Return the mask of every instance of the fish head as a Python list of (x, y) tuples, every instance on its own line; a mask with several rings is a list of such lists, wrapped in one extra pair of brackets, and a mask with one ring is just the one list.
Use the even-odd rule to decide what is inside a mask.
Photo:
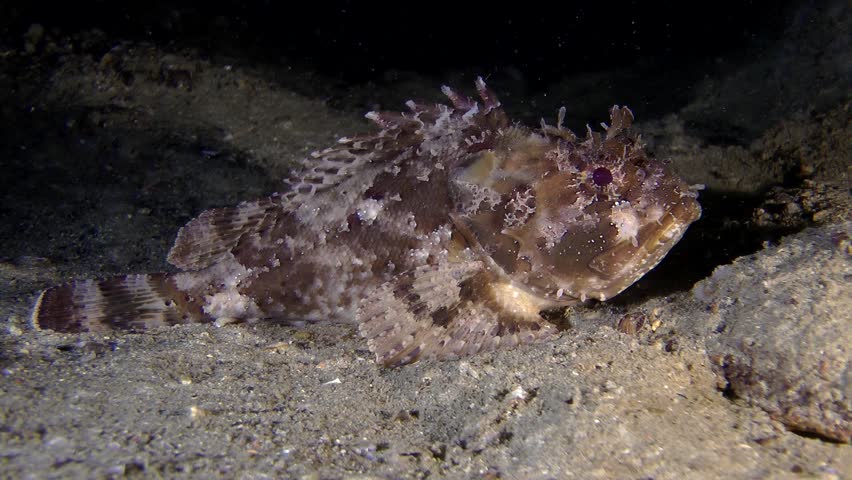
[(522, 130), (505, 132), (493, 148), (473, 154), (450, 172), (450, 183), (454, 204), (454, 222), (470, 244), (516, 287), (534, 296), (546, 307), (570, 304), (591, 299), (606, 300), (621, 292), (657, 265), (701, 214), (695, 187), (690, 187), (663, 163), (647, 155), (639, 138), (627, 133), (633, 118), (629, 109), (616, 107), (611, 110), (611, 122), (601, 133), (590, 130), (582, 140), (568, 130), (545, 126), (542, 134)]

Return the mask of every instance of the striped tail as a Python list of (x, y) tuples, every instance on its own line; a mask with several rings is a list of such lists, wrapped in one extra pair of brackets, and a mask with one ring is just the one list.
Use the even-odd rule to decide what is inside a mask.
[(118, 276), (103, 280), (81, 280), (50, 288), (42, 292), (35, 305), (31, 318), (35, 328), (73, 333), (82, 332), (108, 332), (112, 330), (125, 330), (140, 331), (168, 325), (202, 322), (211, 320), (203, 311), (200, 305), (184, 292), (178, 289), (172, 276), (161, 273)]

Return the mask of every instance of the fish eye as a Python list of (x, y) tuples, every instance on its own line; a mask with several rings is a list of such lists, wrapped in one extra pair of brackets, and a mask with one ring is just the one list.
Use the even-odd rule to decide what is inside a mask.
[(603, 187), (610, 184), (613, 180), (612, 174), (610, 170), (604, 167), (597, 167), (592, 173), (592, 180), (594, 184), (600, 187)]

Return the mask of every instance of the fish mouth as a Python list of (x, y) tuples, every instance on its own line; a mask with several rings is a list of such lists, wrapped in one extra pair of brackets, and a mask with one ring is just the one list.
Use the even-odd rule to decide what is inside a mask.
[(583, 267), (572, 268), (572, 273), (559, 275), (553, 271), (541, 284), (550, 284), (543, 290), (537, 290), (538, 294), (558, 305), (568, 305), (592, 299), (604, 301), (613, 297), (627, 288), (659, 264), (672, 248), (681, 238), (691, 223), (701, 217), (701, 207), (694, 199), (685, 199), (667, 210), (660, 218), (641, 227), (635, 237), (622, 239), (588, 260)]
[(682, 237), (691, 223), (700, 218), (701, 212), (700, 204), (693, 200), (679, 203), (664, 214), (657, 222), (646, 225), (641, 228), (635, 240), (625, 239), (593, 258), (587, 266), (598, 275), (605, 287), (590, 288), (580, 292), (580, 297), (596, 298), (603, 301), (620, 293), (658, 265), (671, 249)]

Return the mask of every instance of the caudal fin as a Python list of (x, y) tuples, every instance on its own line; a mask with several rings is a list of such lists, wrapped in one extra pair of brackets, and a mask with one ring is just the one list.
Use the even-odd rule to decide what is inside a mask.
[(42, 292), (35, 305), (31, 318), (35, 328), (74, 333), (79, 332), (106, 332), (112, 330), (146, 330), (162, 326), (207, 321), (200, 306), (185, 293), (177, 288), (172, 277), (164, 273), (118, 276), (103, 280), (81, 280), (50, 288)]

